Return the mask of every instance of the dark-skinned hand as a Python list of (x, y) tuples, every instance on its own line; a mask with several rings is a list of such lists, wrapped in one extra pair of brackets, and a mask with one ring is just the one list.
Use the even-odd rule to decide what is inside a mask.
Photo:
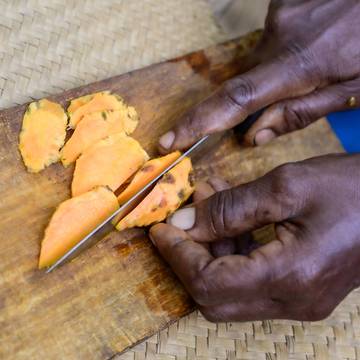
[(267, 108), (265, 112), (249, 130), (245, 137), (246, 143), (258, 145), (263, 144), (282, 134), (302, 128), (331, 112), (360, 106), (360, 0), (273, 0), (270, 5), (263, 36), (257, 48), (250, 58), (258, 65), (248, 72), (226, 82), (217, 92), (182, 116), (175, 127), (160, 138), (160, 151), (164, 153), (177, 149), (185, 149), (204, 135), (231, 128), (240, 123), (249, 115), (260, 109)]
[[(322, 157), (280, 167), (258, 180), (235, 188), (219, 192), (189, 208), (179, 210), (169, 221), (172, 225), (158, 224), (149, 231), (153, 241), (198, 304), (200, 309), (208, 319), (216, 321), (282, 318), (305, 320), (317, 320), (326, 317), (350, 291), (359, 285), (360, 245), (360, 156), (341, 155)], [(267, 109), (245, 135), (247, 144), (261, 145), (280, 135), (302, 128), (330, 112), (358, 107), (360, 103), (360, 44), (358, 38), (360, 31), (360, 2), (355, 0), (273, 0), (270, 6), (263, 37), (248, 62), (258, 64), (252, 70), (228, 81), (210, 97), (180, 117), (176, 126), (159, 139), (159, 148), (162, 153), (187, 148), (204, 135), (228, 129), (242, 122), (246, 117), (260, 109)], [(249, 232), (270, 223), (275, 223), (277, 240), (249, 252), (243, 250), (244, 238)], [(196, 201), (224, 188), (214, 187), (205, 191)]]
[[(241, 321), (280, 318), (303, 320), (318, 320), (326, 317), (349, 292), (360, 285), (360, 155), (329, 155), (279, 167), (256, 181), (216, 193), (206, 200), (197, 201), (214, 192), (201, 186), (202, 195), (197, 197), (193, 206), (179, 210), (169, 220), (171, 224), (157, 224), (150, 229), (151, 238), (160, 253), (172, 268), (196, 302), (206, 318), (213, 321)], [(270, 223), (275, 223), (276, 240), (254, 250), (249, 255), (242, 255), (235, 243), (240, 236)], [(216, 191), (220, 187), (212, 186)]]

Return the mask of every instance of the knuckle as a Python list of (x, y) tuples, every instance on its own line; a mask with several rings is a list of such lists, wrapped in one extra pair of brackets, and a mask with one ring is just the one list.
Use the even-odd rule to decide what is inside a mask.
[(297, 188), (295, 183), (294, 185), (294, 181), (299, 175), (300, 165), (296, 163), (287, 163), (276, 168), (273, 172), (271, 181), (270, 190), (272, 195), (275, 199), (277, 203), (281, 205), (280, 208), (284, 213), (280, 217), (286, 216), (287, 217), (291, 215), (294, 211), (294, 208), (296, 204), (297, 194)]
[(248, 77), (242, 76), (244, 77), (239, 77), (226, 81), (222, 88), (222, 92), (227, 102), (236, 107), (241, 111), (247, 111), (251, 104), (254, 98), (256, 89), (252, 81)]
[(225, 236), (231, 234), (236, 227), (236, 220), (233, 215), (233, 211), (235, 202), (233, 191), (231, 189), (219, 192), (212, 196), (209, 202), (210, 207), (209, 212), (210, 222), (209, 220), (210, 227), (210, 231), (215, 239), (221, 236)]
[[(254, 216), (257, 225), (258, 224), (264, 224), (271, 223), (274, 215), (274, 205), (268, 202), (267, 206), (256, 204)], [(244, 211), (244, 218), (247, 219), (251, 219), (252, 213), (246, 213), (246, 211)], [(279, 221), (281, 220), (281, 216), (279, 215), (278, 214)]]
[(288, 129), (293, 130), (301, 129), (306, 127), (317, 119), (313, 115), (306, 103), (302, 102), (301, 100), (297, 100), (290, 105), (285, 105), (284, 110), (284, 120)]
[(284, 61), (288, 63), (292, 72), (295, 76), (294, 75), (295, 79), (299, 79), (304, 88), (311, 87), (315, 87), (321, 84), (322, 80), (322, 72), (315, 55), (312, 49), (297, 42), (293, 41), (290, 45), (287, 46), (282, 57)]

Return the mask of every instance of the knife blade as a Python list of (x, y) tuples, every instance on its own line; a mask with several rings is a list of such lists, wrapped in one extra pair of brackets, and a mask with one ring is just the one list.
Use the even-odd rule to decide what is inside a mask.
[(192, 154), (203, 144), (207, 141), (210, 136), (206, 135), (199, 140), (157, 176), (147, 184), (125, 203), (121, 206), (107, 218), (96, 227), (67, 252), (58, 260), (46, 270), (46, 273), (49, 273), (72, 257), (73, 255), (91, 241), (95, 235), (101, 232), (101, 234), (106, 233), (109, 228), (112, 229), (112, 225), (111, 222), (114, 217), (121, 213), (126, 213), (126, 210), (137, 204), (137, 200), (141, 200), (143, 195), (154, 186), (160, 178), (174, 167), (184, 159)]

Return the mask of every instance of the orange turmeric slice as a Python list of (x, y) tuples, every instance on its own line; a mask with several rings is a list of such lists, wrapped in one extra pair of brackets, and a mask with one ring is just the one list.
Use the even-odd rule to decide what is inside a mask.
[[(93, 112), (109, 110), (123, 110), (127, 108), (127, 106), (121, 97), (117, 95), (111, 94), (108, 92), (102, 92), (100, 93), (96, 93), (88, 96), (88, 98), (84, 97), (77, 99), (73, 100), (74, 104), (69, 106), (68, 112), (69, 118), (69, 128), (75, 128), (80, 121), (85, 115)], [(72, 111), (69, 109), (76, 109)], [(86, 102), (87, 98), (89, 100)], [(79, 104), (83, 103), (83, 105)], [(77, 101), (77, 103), (74, 102)]]
[(60, 157), (60, 149), (64, 143), (66, 135), (67, 117), (61, 105), (50, 101), (46, 99), (29, 104), (23, 118), (22, 129), (19, 138), (19, 148), (25, 165), (29, 172), (39, 172), (49, 165), (58, 161)]
[(147, 161), (139, 171), (135, 175), (128, 186), (126, 188), (118, 197), (118, 201), (120, 206), (126, 202), (146, 185), (158, 176), (163, 171), (175, 161), (182, 154), (178, 151), (169, 154), (162, 157), (157, 158)]
[(194, 190), (194, 185), (192, 179), (192, 166), (190, 158), (185, 158), (166, 174), (162, 178), (140, 204), (120, 221), (116, 226), (116, 229), (120, 231), (128, 228), (145, 226), (162, 221), (177, 209), (190, 197)]
[[(100, 94), (101, 92), (97, 93), (95, 93), (82, 96), (71, 100), (70, 104), (68, 107), (67, 111), (68, 113), (72, 113), (80, 107), (84, 105), (90, 101), (96, 94)], [(107, 91), (105, 91), (101, 93), (110, 93)]]
[(110, 135), (123, 132), (129, 134), (134, 131), (138, 123), (138, 117), (134, 108), (130, 107), (125, 107), (120, 110), (95, 112), (85, 115), (78, 124), (73, 134), (61, 151), (61, 160), (64, 166), (67, 166), (73, 162), (90, 146), (102, 139)]
[(50, 266), (59, 259), (85, 236), (115, 211), (118, 209), (118, 203), (115, 195), (107, 188), (103, 187), (99, 187), (93, 190), (76, 197), (67, 200), (60, 204), (54, 213), (46, 229), (41, 245), (39, 264), (39, 269)]
[(134, 139), (122, 133), (118, 133), (101, 140), (90, 147), (77, 159), (72, 184), (72, 195), (76, 196), (92, 189), (97, 186), (107, 186), (114, 191), (132, 176), (148, 159), (148, 155), (138, 142)]

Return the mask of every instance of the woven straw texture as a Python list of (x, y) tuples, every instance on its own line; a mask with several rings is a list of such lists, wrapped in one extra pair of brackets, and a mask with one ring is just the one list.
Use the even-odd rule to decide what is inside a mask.
[[(59, 92), (71, 88), (138, 68), (222, 41), (226, 38), (215, 24), (205, 0), (94, 0), (90, 1), (66, 0), (0, 0), (1, 11), (0, 20), (0, 107), (6, 107)], [(355, 291), (340, 305), (331, 317), (318, 323), (304, 323), (292, 321), (269, 321), (249, 323), (211, 324), (196, 312), (186, 317), (115, 359), (271, 359), (360, 359), (360, 291)]]
[(207, 321), (197, 311), (191, 314), (123, 354), (115, 357), (114, 360), (137, 360), (146, 359), (167, 360), (196, 359), (200, 360), (211, 359), (255, 359), (274, 360), (297, 359), (301, 360), (350, 359), (360, 359), (360, 293), (356, 291), (351, 294), (336, 310), (328, 319), (317, 323), (278, 320), (258, 322), (213, 324)]
[(209, 7), (205, 1), (193, 0), (50, 0), (0, 0), (0, 107), (3, 108), (53, 94), (98, 80), (113, 76), (219, 42), (222, 38), (219, 30), (212, 19)]

